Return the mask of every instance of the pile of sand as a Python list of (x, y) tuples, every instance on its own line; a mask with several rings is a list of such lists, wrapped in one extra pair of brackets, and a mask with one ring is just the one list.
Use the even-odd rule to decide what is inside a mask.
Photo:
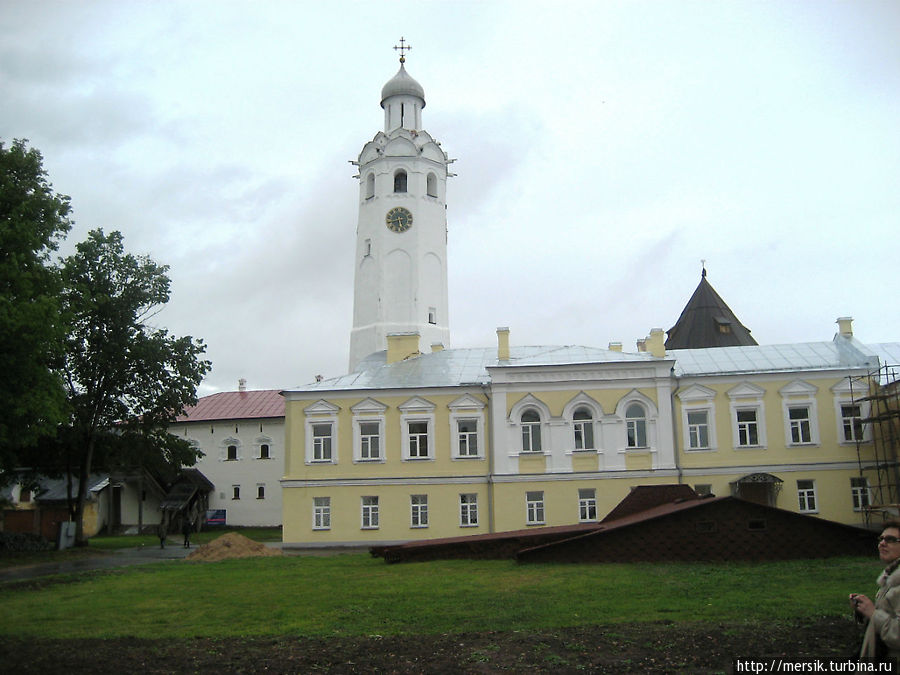
[(185, 559), (196, 561), (218, 561), (228, 559), (264, 556), (278, 556), (283, 554), (280, 549), (270, 548), (261, 543), (255, 542), (235, 532), (230, 532), (219, 537), (191, 552)]

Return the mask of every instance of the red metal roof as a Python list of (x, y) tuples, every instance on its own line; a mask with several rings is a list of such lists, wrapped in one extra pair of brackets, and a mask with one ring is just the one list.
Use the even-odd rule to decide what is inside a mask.
[(262, 390), (258, 391), (223, 392), (200, 398), (197, 405), (187, 409), (184, 414), (177, 418), (177, 422), (241, 419), (273, 418), (284, 417), (285, 413), (285, 402), (279, 390)]

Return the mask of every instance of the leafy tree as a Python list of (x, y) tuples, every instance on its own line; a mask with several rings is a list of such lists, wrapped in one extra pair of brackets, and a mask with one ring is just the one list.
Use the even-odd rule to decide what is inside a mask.
[(56, 426), (66, 419), (65, 393), (57, 368), (61, 363), (65, 326), (59, 314), (59, 275), (49, 263), (49, 256), (71, 227), (69, 197), (54, 193), (42, 165), (42, 156), (37, 150), (28, 148), (24, 140), (15, 140), (8, 148), (0, 140), (0, 473), (28, 461), (28, 453), (43, 435), (55, 433)]
[(131, 462), (154, 452), (175, 464), (194, 464), (198, 452), (167, 433), (168, 424), (188, 406), (197, 403), (196, 388), (211, 365), (199, 357), (206, 351), (202, 341), (189, 337), (173, 337), (165, 330), (151, 327), (147, 322), (169, 299), (168, 267), (159, 265), (146, 256), (136, 256), (125, 252), (121, 233), (95, 230), (76, 249), (76, 253), (62, 261), (63, 307), (69, 327), (65, 353), (64, 372), (71, 411), (71, 447), (79, 471), (78, 492), (75, 504), (76, 541), (84, 543), (82, 524), (88, 477), (100, 453), (104, 465)]

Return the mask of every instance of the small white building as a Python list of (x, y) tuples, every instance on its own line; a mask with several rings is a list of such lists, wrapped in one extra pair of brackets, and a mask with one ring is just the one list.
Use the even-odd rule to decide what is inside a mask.
[(204, 454), (195, 465), (216, 488), (210, 496), (209, 510), (225, 510), (225, 524), (235, 526), (279, 526), (282, 522), (282, 498), (280, 481), (283, 475), (284, 457), (284, 399), (277, 390), (245, 391), (242, 383), (240, 391), (219, 393), (201, 398), (196, 406), (189, 408), (169, 429), (171, 434), (189, 440)]

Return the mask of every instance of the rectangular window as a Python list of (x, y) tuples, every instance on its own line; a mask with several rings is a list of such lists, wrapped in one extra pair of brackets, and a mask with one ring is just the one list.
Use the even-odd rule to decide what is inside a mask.
[(861, 410), (859, 405), (841, 405), (841, 411), (843, 438), (844, 442), (854, 442), (863, 440), (863, 431)]
[(240, 485), (233, 485), (232, 488), (232, 500), (240, 500)]
[(812, 442), (809, 410), (808, 406), (797, 406), (788, 408), (791, 439), (792, 444), (808, 444)]
[(330, 529), (331, 519), (331, 508), (330, 497), (313, 497), (313, 530), (325, 530)]
[(377, 529), (379, 526), (379, 498), (376, 496), (366, 496), (361, 498), (361, 525), (362, 529)]
[(409, 440), (409, 454), (410, 458), (428, 458), (428, 421), (408, 422)]
[(464, 457), (473, 457), (478, 456), (477, 420), (473, 419), (462, 419), (457, 420), (458, 446), (459, 456)]
[(477, 494), (460, 494), (459, 498), (460, 508), (460, 525), (463, 527), (473, 527), (478, 525), (478, 517)]
[(522, 452), (541, 452), (541, 435), (540, 422), (529, 422), (523, 421), (522, 426)]
[(361, 422), (359, 426), (360, 434), (360, 459), (380, 459), (380, 423), (376, 422)]
[(597, 516), (596, 493), (595, 489), (578, 489), (579, 522), (589, 522), (597, 520)]
[(573, 421), (575, 450), (583, 450), (594, 449), (593, 430), (593, 419), (582, 420), (577, 418)]
[(626, 418), (627, 448), (648, 448), (646, 428), (646, 419), (643, 417)]
[(428, 526), (428, 502), (427, 495), (410, 495), (411, 521), (411, 527), (416, 528), (423, 528)]
[(259, 459), (270, 459), (270, 448), (268, 444), (261, 444), (259, 450)]
[(851, 477), (851, 488), (853, 505), (853, 509), (858, 511), (867, 508), (870, 504), (870, 489), (868, 479), (863, 477)]
[(263, 484), (258, 484), (257, 487), (257, 499), (265, 499), (265, 485)]
[(332, 431), (333, 427), (331, 423), (319, 423), (313, 425), (313, 461), (330, 461), (332, 458)]
[(226, 460), (230, 461), (234, 461), (238, 459), (237, 449), (237, 445), (229, 445), (227, 448)]
[(544, 524), (545, 520), (544, 513), (544, 493), (541, 491), (530, 491), (526, 493), (526, 523), (530, 525), (535, 524)]
[(750, 409), (746, 410), (736, 410), (738, 437), (738, 445), (741, 447), (750, 447), (759, 445), (759, 429), (756, 409)]
[(799, 508), (800, 512), (817, 512), (817, 507), (815, 485), (815, 481), (811, 480), (797, 480)]
[(689, 449), (704, 449), (709, 448), (709, 432), (708, 411), (701, 411), (687, 412), (688, 424)]

